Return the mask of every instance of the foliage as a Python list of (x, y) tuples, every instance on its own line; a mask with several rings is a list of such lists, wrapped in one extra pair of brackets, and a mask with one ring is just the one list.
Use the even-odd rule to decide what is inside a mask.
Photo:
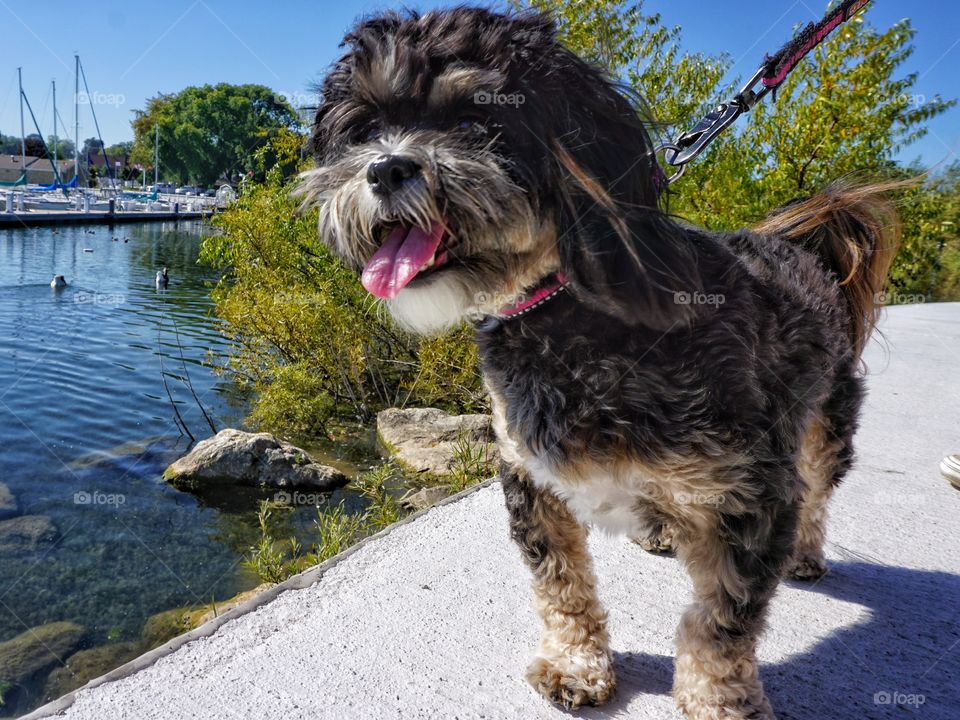
[(223, 233), (204, 239), (201, 260), (226, 271), (213, 296), (224, 330), (236, 349), (230, 364), (240, 379), (256, 388), (258, 398), (250, 420), (261, 427), (297, 436), (325, 433), (328, 419), (346, 413), (367, 421), (381, 408), (409, 403), (438, 405), (450, 410), (476, 409), (483, 402), (476, 371), (477, 355), (465, 330), (448, 337), (420, 340), (399, 332), (360, 285), (355, 273), (341, 265), (317, 240), (315, 212), (298, 214), (283, 175), (300, 150), (281, 134), (281, 147), (271, 146), (260, 155), (276, 161), (263, 184), (246, 183), (236, 204), (216, 220)]
[(159, 146), (163, 176), (181, 182), (192, 182), (210, 185), (220, 178), (233, 180), (235, 176), (253, 171), (253, 156), (281, 131), (299, 128), (299, 118), (292, 107), (268, 88), (260, 85), (233, 85), (223, 83), (187, 88), (175, 94), (162, 94), (150, 99), (145, 110), (137, 112), (133, 124), (135, 137), (132, 161), (152, 168), (154, 159), (155, 128), (159, 127)]
[[(256, 181), (245, 183), (238, 202), (217, 221), (223, 233), (205, 240), (202, 259), (226, 271), (214, 294), (224, 330), (238, 348), (230, 367), (259, 393), (251, 420), (265, 428), (297, 435), (325, 433), (331, 420), (348, 413), (365, 422), (385, 405), (430, 405), (456, 411), (479, 409), (484, 403), (477, 375), (477, 356), (467, 327), (441, 338), (414, 339), (396, 330), (350, 272), (317, 243), (314, 213), (298, 214), (289, 193), (292, 179), (302, 167), (302, 138), (283, 110), (269, 132), (253, 131), (255, 150), (235, 164), (254, 173)], [(878, 30), (863, 12), (800, 63), (774, 99), (768, 97), (709, 149), (671, 189), (670, 210), (687, 219), (717, 230), (750, 226), (778, 205), (810, 193), (836, 178), (907, 177), (922, 174), (921, 167), (899, 168), (893, 159), (926, 131), (926, 122), (951, 106), (955, 101), (915, 94), (916, 75), (899, 72), (913, 51), (914, 31), (907, 19)], [(732, 61), (681, 50), (680, 29), (666, 26), (659, 15), (645, 12), (642, 0), (528, 0), (524, 3), (555, 15), (563, 40), (575, 51), (602, 64), (634, 94), (646, 94), (651, 112), (664, 121), (654, 130), (666, 139), (691, 126), (718, 100), (729, 96), (741, 83), (722, 84)], [(891, 273), (893, 298), (960, 299), (960, 242), (957, 238), (959, 171), (955, 168), (934, 176), (901, 197), (905, 241)], [(153, 99), (147, 111), (137, 118), (138, 150), (145, 141), (152, 152), (152, 123), (161, 122), (161, 155), (176, 159), (170, 143), (194, 136), (196, 108), (228, 104), (233, 95), (208, 87)]]
[(454, 447), (454, 461), (447, 484), (451, 492), (459, 492), (492, 476), (497, 472), (491, 461), (487, 445), (480, 443), (472, 443), (462, 435), (455, 440)]
[(347, 513), (343, 503), (330, 507), (318, 506), (314, 526), (317, 536), (315, 543), (307, 553), (289, 530), (287, 520), (294, 507), (275, 501), (262, 501), (258, 515), (260, 538), (245, 560), (244, 565), (258, 576), (261, 581), (276, 583), (340, 553), (362, 539), (392, 525), (405, 515), (388, 486), (393, 481), (395, 469), (387, 463), (354, 480), (354, 487), (367, 502), (362, 513)]
[[(775, 102), (770, 97), (756, 106), (733, 130), (723, 134), (671, 189), (671, 211), (696, 223), (715, 229), (734, 229), (752, 224), (777, 206), (813, 192), (837, 178), (903, 175), (893, 162), (895, 155), (927, 132), (926, 122), (956, 103), (938, 96), (928, 99), (915, 92), (916, 73), (897, 78), (897, 70), (912, 55), (915, 31), (905, 19), (882, 31), (873, 27), (862, 13), (844, 25), (798, 65), (778, 91)], [(653, 115), (666, 119), (662, 134), (666, 139), (691, 126), (719, 100), (729, 97), (742, 82), (737, 79), (727, 88), (719, 84), (730, 64), (728, 56), (714, 58), (679, 51), (679, 28), (665, 29), (659, 15), (644, 15), (642, 0), (586, 0), (572, 4), (557, 0), (531, 0), (528, 4), (556, 16), (564, 41), (575, 51), (600, 62), (638, 94), (647, 96)], [(904, 247), (895, 263), (892, 276), (896, 287), (930, 296), (944, 294), (934, 286), (955, 230), (941, 224), (948, 195), (930, 183), (903, 197)]]

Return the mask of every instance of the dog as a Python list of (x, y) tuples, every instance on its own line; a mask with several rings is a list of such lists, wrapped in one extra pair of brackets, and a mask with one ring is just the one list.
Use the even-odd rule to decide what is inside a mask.
[(544, 625), (543, 642), (525, 677), (542, 695), (569, 708), (605, 702), (616, 690), (605, 612), (600, 605), (586, 540), (588, 526), (625, 533), (653, 549), (673, 549), (691, 574), (695, 596), (677, 631), (673, 697), (688, 719), (773, 718), (758, 672), (756, 646), (770, 598), (784, 574), (813, 579), (826, 572), (823, 547), (827, 500), (853, 462), (852, 442), (864, 393), (859, 357), (878, 317), (878, 298), (897, 247), (897, 224), (887, 185), (838, 185), (779, 209), (751, 230), (717, 234), (685, 224), (661, 209), (664, 183), (640, 104), (605, 74), (558, 43), (555, 25), (547, 16), (460, 7), (421, 15), (389, 13), (361, 20), (345, 37), (343, 54), (326, 76), (309, 146), (317, 166), (303, 174), (299, 190), (305, 207), (319, 208), (319, 236), (408, 331), (428, 334), (473, 321), (503, 463), (501, 476), (513, 537), (532, 573), (535, 603)]

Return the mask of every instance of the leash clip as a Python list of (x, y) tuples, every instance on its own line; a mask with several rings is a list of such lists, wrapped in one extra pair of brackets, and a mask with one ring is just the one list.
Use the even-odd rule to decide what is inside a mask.
[(657, 149), (656, 154), (662, 153), (666, 163), (679, 169), (667, 179), (667, 184), (672, 183), (681, 177), (687, 164), (699, 156), (718, 135), (737, 120), (741, 114), (750, 110), (770, 90), (766, 86), (758, 92), (754, 88), (761, 80), (765, 71), (762, 66), (747, 84), (730, 100), (719, 105), (703, 117), (694, 128), (678, 136), (674, 142), (661, 144)]

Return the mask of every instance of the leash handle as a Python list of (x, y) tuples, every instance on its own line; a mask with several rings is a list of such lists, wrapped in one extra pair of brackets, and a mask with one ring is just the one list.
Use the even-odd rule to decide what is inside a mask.
[(662, 144), (655, 151), (658, 156), (662, 152), (665, 163), (677, 169), (669, 177), (662, 171), (666, 184), (673, 183), (683, 175), (687, 164), (699, 156), (716, 137), (728, 127), (742, 114), (753, 108), (768, 92), (777, 90), (797, 64), (835, 29), (868, 4), (872, 0), (845, 0), (836, 9), (830, 12), (818, 23), (810, 23), (788, 43), (772, 56), (768, 56), (749, 82), (745, 84), (733, 98), (720, 104), (704, 116), (691, 130), (681, 133), (673, 142)]

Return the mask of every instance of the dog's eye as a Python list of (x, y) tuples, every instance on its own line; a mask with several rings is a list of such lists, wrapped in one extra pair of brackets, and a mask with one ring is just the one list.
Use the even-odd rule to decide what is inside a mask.
[(375, 123), (371, 123), (355, 131), (350, 137), (350, 141), (354, 144), (361, 144), (375, 140), (382, 134), (382, 130), (379, 124)]
[(484, 118), (477, 116), (461, 116), (457, 121), (456, 127), (460, 130), (485, 133), (487, 129), (485, 123)]

